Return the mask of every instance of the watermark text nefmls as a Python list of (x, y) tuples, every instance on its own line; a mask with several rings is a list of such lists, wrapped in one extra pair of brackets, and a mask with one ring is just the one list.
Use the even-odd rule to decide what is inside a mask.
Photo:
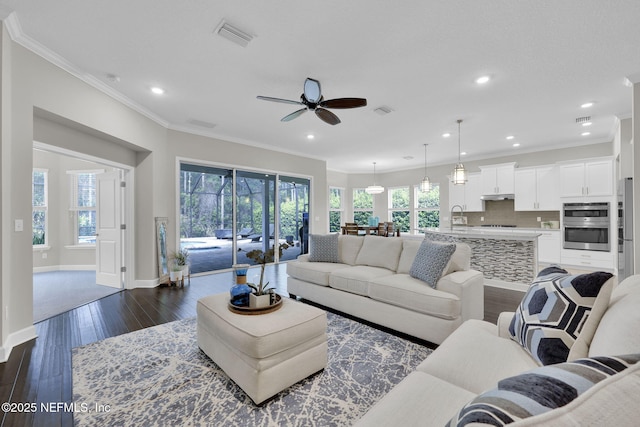
[(103, 413), (106, 412), (110, 412), (111, 408), (110, 405), (98, 404), (91, 404), (84, 402), (80, 403), (76, 402), (52, 402), (44, 403), (40, 403), (40, 411), (49, 413), (68, 412), (78, 413), (99, 412)]

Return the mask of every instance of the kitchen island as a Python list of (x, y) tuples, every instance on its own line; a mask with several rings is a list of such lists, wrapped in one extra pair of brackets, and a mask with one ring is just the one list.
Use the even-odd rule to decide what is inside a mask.
[(461, 226), (450, 229), (444, 228), (429, 228), (420, 230), (428, 238), (433, 240), (466, 243), (471, 247), (471, 268), (483, 272), (485, 279), (489, 280), (524, 284), (528, 286), (538, 273), (538, 237), (541, 233), (531, 229), (524, 230), (515, 228), (511, 229), (494, 228), (489, 229)]

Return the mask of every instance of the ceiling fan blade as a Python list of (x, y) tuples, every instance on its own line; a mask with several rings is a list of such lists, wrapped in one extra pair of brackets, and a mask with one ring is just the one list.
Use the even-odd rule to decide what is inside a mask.
[(367, 100), (363, 98), (339, 98), (319, 102), (319, 106), (329, 108), (343, 109), (363, 107), (367, 105)]
[(321, 91), (320, 82), (314, 79), (306, 78), (304, 85), (304, 95), (307, 100), (312, 103), (318, 103), (321, 99)]
[(333, 113), (323, 108), (316, 108), (315, 112), (318, 117), (325, 122), (331, 125), (336, 125), (340, 123), (341, 123), (340, 119)]
[(304, 105), (302, 102), (278, 98), (262, 96), (257, 96), (257, 99), (268, 101), (298, 105)]
[(301, 109), (296, 111), (286, 116), (281, 119), (282, 122), (287, 122), (292, 120), (296, 118), (302, 114), (307, 111), (307, 108), (303, 108)]

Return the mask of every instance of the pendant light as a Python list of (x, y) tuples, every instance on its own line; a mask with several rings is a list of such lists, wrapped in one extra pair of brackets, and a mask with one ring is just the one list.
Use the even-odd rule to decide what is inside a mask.
[(453, 172), (453, 176), (452, 181), (454, 185), (464, 185), (467, 181), (467, 172), (464, 167), (460, 160), (460, 125), (463, 119), (457, 119), (458, 127), (458, 162), (455, 166)]
[(384, 191), (384, 187), (375, 184), (376, 171), (375, 167), (377, 162), (373, 162), (374, 169), (373, 176), (373, 185), (368, 186), (365, 190), (366, 193), (371, 194), (373, 195), (382, 193)]
[(420, 184), (420, 190), (423, 192), (429, 192), (431, 187), (431, 184), (428, 176), (427, 175), (427, 148), (428, 144), (424, 144), (424, 153), (425, 151), (424, 158), (425, 158), (424, 165), (424, 171), (425, 169), (424, 177)]

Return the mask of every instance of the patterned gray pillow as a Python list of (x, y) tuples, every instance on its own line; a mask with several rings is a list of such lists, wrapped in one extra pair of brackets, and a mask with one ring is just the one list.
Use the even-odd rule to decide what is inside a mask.
[(599, 382), (623, 371), (639, 361), (640, 354), (613, 357), (605, 356), (580, 359), (574, 361), (540, 367), (516, 376), (501, 380), (496, 388), (482, 393), (461, 409), (446, 426), (451, 427), (463, 427), (469, 425), (503, 426), (524, 419), (545, 413), (566, 405), (576, 399)]
[(438, 281), (449, 262), (456, 249), (455, 243), (450, 243), (440, 242), (424, 239), (418, 251), (409, 272), (410, 276), (424, 281), (430, 286), (435, 289)]
[(338, 241), (339, 235), (336, 233), (333, 234), (321, 235), (310, 234), (310, 249), (309, 262), (323, 262), (338, 263), (340, 262), (339, 258)]

